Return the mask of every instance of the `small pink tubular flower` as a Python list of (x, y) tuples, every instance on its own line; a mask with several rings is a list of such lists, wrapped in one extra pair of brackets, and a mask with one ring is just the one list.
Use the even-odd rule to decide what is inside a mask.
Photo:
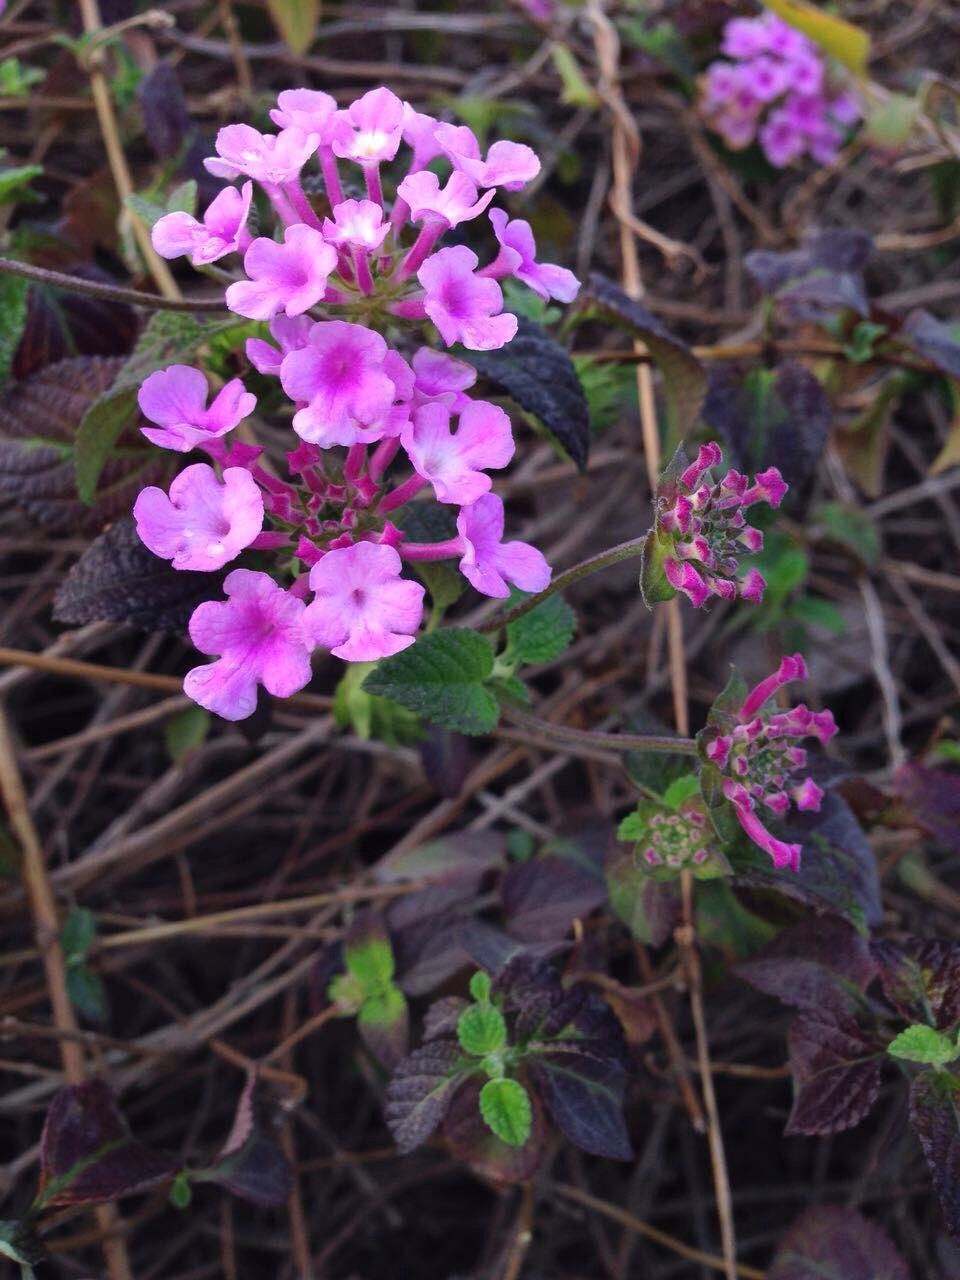
[(337, 204), (333, 210), (334, 218), (324, 218), (323, 229), (324, 238), (331, 244), (346, 245), (369, 252), (380, 248), (390, 229), (389, 223), (384, 222), (382, 206), (372, 201), (350, 199)]
[(469, 505), (491, 489), (491, 479), (482, 469), (505, 467), (513, 456), (514, 444), (509, 418), (500, 407), (484, 401), (470, 401), (461, 412), (456, 432), (451, 432), (449, 407), (435, 400), (415, 409), (412, 421), (401, 432), (401, 442), (418, 474), (431, 483), (439, 502)]
[(436, 175), (428, 170), (424, 170), (409, 174), (398, 184), (397, 193), (410, 206), (410, 216), (413, 221), (436, 219), (451, 228), (476, 217), (486, 209), (495, 194), (492, 189), (479, 198), (477, 188), (470, 178), (455, 169), (442, 188)]
[(250, 240), (246, 225), (252, 197), (252, 183), (247, 181), (240, 190), (228, 186), (216, 196), (203, 215), (202, 222), (185, 212), (174, 212), (161, 217), (153, 227), (151, 239), (154, 248), (162, 257), (170, 259), (189, 254), (193, 265), (200, 266), (211, 263), (232, 252), (244, 252)]
[(807, 677), (806, 665), (800, 653), (783, 658), (777, 670), (750, 690), (735, 713), (712, 711), (710, 723), (698, 738), (703, 758), (722, 773), (722, 793), (732, 803), (739, 823), (751, 840), (770, 855), (775, 865), (799, 868), (800, 844), (783, 842), (769, 831), (756, 811), (762, 805), (778, 817), (786, 813), (792, 801), (800, 810), (818, 811), (824, 794), (811, 777), (797, 777), (806, 764), (806, 751), (796, 741), (811, 736), (825, 744), (837, 730), (831, 711), (811, 712), (803, 703), (783, 712), (766, 707), (776, 691), (789, 682)]
[(505, 523), (503, 503), (497, 495), (487, 493), (470, 506), (463, 507), (456, 523), (463, 550), (459, 569), (478, 591), (491, 597), (506, 598), (509, 594), (509, 582), (528, 592), (537, 592), (549, 585), (551, 570), (545, 558), (539, 550), (521, 541), (502, 542)]
[(491, 146), (485, 158), (481, 157), (479, 144), (472, 130), (465, 126), (442, 124), (437, 127), (435, 138), (455, 168), (463, 172), (480, 188), (502, 186), (509, 191), (519, 190), (536, 176), (540, 169), (540, 160), (528, 145), (499, 140)]
[(806, 148), (806, 140), (786, 110), (776, 110), (760, 129), (758, 137), (765, 156), (772, 165), (779, 168), (784, 168), (803, 155)]
[(281, 314), (270, 320), (269, 331), (278, 344), (279, 349), (262, 339), (256, 338), (247, 339), (245, 350), (249, 360), (261, 374), (279, 376), (283, 358), (292, 351), (299, 350), (307, 345), (314, 322), (306, 315), (291, 317)]
[(283, 245), (264, 237), (253, 240), (244, 257), (244, 268), (250, 279), (232, 284), (226, 290), (226, 305), (236, 313), (252, 319), (266, 320), (284, 310), (288, 316), (298, 316), (323, 299), (329, 274), (337, 267), (337, 254), (332, 245), (327, 244), (319, 231), (302, 223), (286, 228)]
[(305, 88), (283, 90), (278, 96), (278, 105), (269, 112), (271, 120), (281, 129), (296, 128), (306, 135), (322, 136), (337, 108), (335, 99), (327, 93)]
[(403, 103), (402, 134), (403, 141), (412, 149), (413, 153), (409, 171), (412, 173), (424, 168), (430, 161), (444, 153), (436, 138), (436, 131), (439, 125), (437, 119), (427, 114), (417, 112), (410, 104)]
[(458, 342), (472, 350), (488, 350), (502, 347), (514, 337), (517, 329), (517, 316), (502, 312), (503, 300), (502, 291), (496, 281), (482, 278), (475, 274), (478, 263), (476, 255), (465, 246), (452, 246), (441, 249), (426, 260), (416, 274), (425, 291), (424, 305), (426, 313), (437, 327), (444, 341), (448, 346)]
[(315, 323), (305, 346), (284, 357), (281, 368), (281, 383), (288, 396), (304, 405), (294, 416), (293, 429), (305, 440), (323, 447), (369, 442), (386, 434), (383, 429), (377, 436), (376, 429), (398, 396), (396, 385), (385, 366), (388, 354), (387, 344), (380, 335), (362, 326), (340, 321)]
[(545, 300), (551, 298), (564, 302), (572, 302), (581, 285), (572, 271), (560, 266), (548, 263), (540, 264), (536, 263), (536, 246), (530, 224), (520, 219), (509, 220), (507, 213), (498, 208), (490, 209), (489, 217), (501, 249), (496, 261), (480, 273), (496, 276), (511, 274)]
[(471, 402), (464, 392), (476, 383), (477, 371), (473, 366), (432, 348), (422, 347), (413, 355), (412, 364), (415, 379), (414, 390), (416, 398), (421, 401), (441, 399), (454, 411), (458, 412)]
[(241, 174), (267, 185), (281, 184), (297, 179), (303, 166), (316, 149), (317, 138), (295, 128), (287, 128), (277, 135), (263, 134), (246, 124), (235, 124), (219, 129), (215, 145), (218, 155), (203, 162), (210, 174), (232, 181)]
[(386, 87), (379, 87), (366, 93), (338, 116), (339, 127), (333, 135), (332, 148), (337, 156), (364, 164), (372, 164), (393, 159), (399, 147), (403, 123), (403, 102)]
[(312, 643), (329, 649), (337, 656), (349, 661), (374, 661), (398, 652), (412, 644), (421, 620), (424, 589), (423, 585), (401, 578), (401, 559), (396, 550), (389, 545), (362, 542), (328, 551), (311, 569), (309, 580), (316, 597), (303, 614), (305, 632)]
[(174, 569), (212, 571), (221, 568), (252, 543), (262, 529), (264, 510), (262, 493), (249, 472), (243, 468), (229, 467), (224, 470), (222, 483), (208, 464), (200, 463), (186, 467), (172, 481), (168, 494), (153, 486), (143, 489), (136, 500), (133, 511), (140, 540), (155, 554), (171, 561)]
[(310, 650), (303, 628), (304, 602), (282, 589), (268, 574), (235, 568), (224, 580), (225, 601), (206, 601), (196, 608), (188, 624), (192, 642), (201, 653), (218, 656), (215, 662), (190, 669), (184, 680), (184, 692), (195, 701), (228, 721), (246, 719), (256, 708), (258, 684), (276, 697), (288, 697), (304, 687), (311, 677)]
[(141, 427), (141, 433), (155, 445), (184, 453), (205, 442), (223, 436), (254, 411), (257, 397), (246, 391), (240, 379), (234, 379), (227, 383), (207, 408), (208, 389), (206, 379), (200, 370), (184, 365), (173, 365), (148, 376), (141, 386), (138, 395), (139, 408), (156, 427)]
[[(643, 587), (648, 602), (669, 597), (674, 592), (683, 592), (695, 607), (701, 607), (711, 595), (730, 600), (737, 596), (754, 604), (761, 600), (765, 584), (755, 567), (738, 576), (740, 556), (762, 549), (762, 531), (746, 523), (744, 509), (760, 501), (776, 508), (788, 489), (778, 470), (772, 467), (758, 474), (751, 486), (747, 476), (730, 469), (717, 481), (712, 474), (723, 458), (717, 442), (701, 445), (694, 461), (689, 463), (681, 447), (659, 481), (655, 498), (655, 524), (648, 537), (644, 553)], [(656, 577), (660, 570), (670, 590), (664, 590)]]

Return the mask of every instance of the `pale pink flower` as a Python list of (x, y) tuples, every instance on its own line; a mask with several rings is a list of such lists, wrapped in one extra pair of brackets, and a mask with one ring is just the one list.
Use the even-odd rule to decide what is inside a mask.
[(334, 219), (324, 218), (323, 235), (330, 244), (347, 245), (369, 252), (379, 249), (390, 229), (389, 223), (384, 220), (382, 207), (373, 201), (350, 199), (337, 204), (333, 210)]
[(156, 555), (171, 561), (174, 569), (208, 571), (220, 569), (252, 543), (262, 529), (264, 510), (262, 494), (253, 477), (243, 468), (227, 467), (220, 482), (212, 467), (202, 462), (186, 467), (173, 479), (168, 493), (155, 486), (145, 487), (138, 496), (133, 511), (140, 540)]
[(398, 186), (397, 193), (410, 206), (410, 218), (414, 221), (435, 219), (443, 222), (449, 229), (476, 217), (486, 209), (495, 194), (491, 189), (478, 199), (477, 186), (463, 173), (455, 169), (442, 188), (435, 174), (428, 169), (407, 175)]
[(232, 252), (243, 252), (251, 241), (246, 225), (252, 198), (252, 183), (247, 181), (239, 191), (234, 187), (228, 186), (216, 196), (204, 213), (201, 221), (181, 210), (162, 216), (153, 227), (151, 237), (154, 249), (164, 258), (170, 259), (189, 254), (193, 265), (198, 266), (211, 263)]
[(417, 112), (409, 103), (403, 102), (402, 139), (412, 149), (413, 153), (409, 172), (415, 172), (425, 167), (431, 160), (444, 153), (436, 138), (436, 131), (439, 124), (438, 120), (427, 114)]
[(235, 568), (224, 580), (225, 601), (207, 601), (197, 606), (190, 620), (189, 631), (193, 644), (202, 653), (218, 656), (215, 662), (190, 669), (184, 680), (184, 691), (194, 701), (227, 720), (236, 721), (247, 717), (256, 709), (258, 684), (276, 697), (288, 697), (304, 687), (311, 678), (310, 648), (303, 629), (304, 602), (281, 588), (267, 573)]
[(529, 146), (508, 141), (498, 141), (491, 146), (485, 158), (481, 157), (479, 144), (472, 130), (465, 126), (442, 124), (437, 127), (435, 138), (455, 168), (461, 170), (481, 188), (502, 186), (509, 191), (519, 190), (536, 176), (540, 169), (540, 160)]
[(330, 649), (334, 655), (349, 661), (375, 661), (403, 650), (411, 644), (421, 621), (424, 586), (401, 578), (402, 561), (396, 550), (389, 545), (362, 542), (328, 551), (310, 570), (309, 582), (316, 595), (304, 614), (304, 630), (312, 643)]
[(328, 276), (337, 266), (337, 251), (325, 241), (320, 231), (303, 224), (296, 224), (285, 229), (283, 245), (265, 237), (254, 239), (244, 257), (244, 267), (249, 279), (231, 284), (226, 291), (226, 305), (238, 314), (254, 319), (265, 320), (284, 310), (288, 316), (301, 315), (324, 297)]
[(299, 350), (306, 346), (314, 323), (309, 316), (303, 315), (292, 317), (281, 314), (274, 317), (269, 324), (269, 331), (278, 344), (278, 349), (260, 337), (247, 339), (245, 348), (247, 357), (260, 374), (279, 376), (283, 358), (292, 351)]
[(412, 364), (415, 377), (414, 392), (419, 401), (442, 399), (455, 412), (461, 411), (471, 400), (463, 393), (477, 381), (477, 371), (473, 366), (442, 352), (426, 347), (420, 347), (413, 357)]
[(572, 271), (557, 265), (548, 263), (540, 264), (536, 263), (536, 245), (530, 224), (520, 219), (510, 220), (507, 213), (498, 208), (492, 208), (488, 214), (501, 249), (497, 259), (479, 273), (496, 277), (511, 274), (545, 300), (551, 298), (564, 302), (573, 302), (581, 285)]
[(316, 149), (316, 138), (296, 128), (284, 129), (279, 135), (263, 134), (246, 124), (235, 124), (219, 129), (215, 145), (218, 156), (204, 161), (204, 165), (211, 174), (231, 181), (242, 174), (269, 186), (282, 184), (297, 179), (303, 166)]
[(403, 121), (403, 102), (385, 86), (368, 91), (344, 112), (338, 113), (338, 127), (332, 137), (332, 149), (337, 156), (366, 165), (392, 160), (396, 154), (401, 140)]
[(257, 397), (246, 391), (240, 378), (227, 382), (207, 408), (208, 388), (206, 378), (200, 370), (189, 366), (175, 364), (153, 373), (146, 378), (138, 391), (138, 404), (144, 415), (156, 427), (141, 427), (142, 434), (154, 444), (184, 453), (205, 442), (223, 436), (254, 411)]
[(502, 312), (503, 300), (502, 292), (497, 282), (475, 275), (478, 262), (476, 255), (465, 246), (451, 246), (441, 249), (426, 260), (416, 275), (425, 291), (424, 308), (448, 346), (458, 342), (473, 350), (489, 350), (501, 347), (512, 339), (517, 329), (517, 316)]
[(462, 508), (456, 524), (462, 545), (462, 557), (459, 563), (459, 569), (478, 591), (491, 597), (506, 598), (509, 594), (509, 582), (526, 592), (537, 592), (549, 585), (551, 570), (545, 558), (539, 550), (521, 541), (502, 542), (505, 520), (502, 500), (496, 494), (488, 493), (469, 506)]
[(768, 48), (768, 32), (759, 19), (733, 18), (725, 25), (721, 49), (724, 54), (737, 59), (751, 59)]
[(449, 407), (439, 401), (431, 401), (415, 410), (412, 420), (401, 433), (401, 442), (418, 474), (432, 484), (437, 499), (441, 502), (469, 505), (489, 491), (492, 483), (484, 468), (499, 469), (508, 464), (515, 450), (509, 418), (500, 407), (484, 401), (470, 401), (460, 414), (456, 432), (451, 431)]
[(297, 128), (304, 134), (322, 138), (337, 108), (335, 99), (325, 92), (303, 88), (283, 90), (278, 96), (277, 107), (270, 110), (270, 118), (280, 129)]

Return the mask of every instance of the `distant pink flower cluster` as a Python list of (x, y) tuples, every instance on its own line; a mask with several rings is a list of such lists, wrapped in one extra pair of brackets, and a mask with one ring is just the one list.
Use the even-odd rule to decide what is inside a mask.
[[(541, 162), (529, 146), (499, 140), (484, 151), (471, 129), (425, 116), (381, 86), (340, 110), (332, 96), (306, 88), (284, 91), (270, 114), (278, 132), (264, 134), (244, 123), (221, 128), (207, 169), (230, 182), (199, 219), (185, 213), (166, 214), (153, 228), (153, 246), (166, 258), (187, 255), (198, 267), (241, 254), (244, 275), (226, 288), (226, 304), (240, 316), (267, 323), (270, 338), (249, 338), (245, 353), (257, 372), (276, 379), (291, 403), (296, 446), (288, 451), (286, 479), (264, 460), (262, 448), (229, 436), (257, 405), (238, 377), (211, 395), (200, 370), (177, 364), (150, 374), (139, 391), (145, 434), (155, 444), (184, 454), (199, 449), (208, 457), (183, 469), (166, 492), (152, 486), (139, 494), (134, 511), (140, 539), (177, 569), (215, 571), (247, 550), (278, 554), (276, 574), (235, 567), (224, 580), (225, 599), (202, 603), (193, 614), (189, 631), (196, 647), (216, 660), (187, 673), (185, 689), (197, 702), (229, 720), (252, 713), (261, 683), (273, 695), (288, 696), (309, 682), (311, 653), (319, 646), (348, 661), (374, 661), (410, 646), (420, 625), (425, 588), (402, 575), (403, 561), (456, 558), (465, 577), (483, 594), (505, 598), (512, 584), (531, 592), (547, 586), (551, 571), (540, 551), (522, 542), (504, 540), (504, 504), (491, 491), (490, 471), (506, 467), (515, 451), (511, 425), (502, 408), (467, 395), (477, 376), (472, 366), (428, 345), (433, 325), (443, 343), (485, 352), (506, 345), (517, 331), (517, 317), (504, 311), (500, 279), (513, 276), (546, 300), (572, 301), (580, 286), (570, 270), (539, 261), (531, 226), (493, 205), (499, 191), (516, 192), (537, 175)], [(437, 502), (457, 507), (456, 536), (434, 543), (408, 542), (394, 520), (397, 511), (428, 486)], [(485, 214), (498, 248), (484, 265), (465, 244), (441, 245), (445, 233)], [(277, 215), (277, 236), (250, 234), (247, 224), (256, 185)], [(303, 183), (304, 169), (316, 162), (325, 195), (317, 196), (318, 179)]]
[(769, 163), (782, 169), (807, 154), (820, 165), (829, 163), (835, 158), (846, 131), (861, 115), (859, 97), (849, 88), (832, 89), (822, 54), (806, 36), (769, 12), (758, 18), (733, 18), (726, 24), (721, 51), (731, 61), (717, 60), (708, 67), (702, 82), (700, 110), (731, 149), (745, 149), (756, 137)]
[(700, 446), (696, 459), (676, 474), (671, 468), (662, 478), (656, 494), (656, 521), (654, 534), (662, 549), (662, 568), (672, 590), (684, 593), (695, 607), (701, 607), (711, 595), (726, 599), (738, 597), (753, 603), (760, 602), (766, 584), (759, 571), (751, 567), (738, 579), (739, 555), (760, 550), (763, 543), (762, 532), (745, 521), (744, 509), (761, 501), (777, 508), (788, 488), (777, 468), (771, 467), (756, 475), (751, 485), (747, 476), (730, 468), (716, 481), (711, 471), (722, 463), (721, 448), (715, 441)]
[(760, 805), (779, 817), (786, 814), (792, 801), (800, 810), (819, 811), (823, 793), (811, 777), (797, 777), (806, 765), (806, 752), (796, 741), (811, 736), (824, 743), (837, 731), (831, 711), (812, 712), (803, 703), (784, 711), (771, 710), (766, 706), (778, 689), (791, 681), (807, 678), (807, 667), (800, 653), (783, 658), (776, 672), (755, 685), (726, 724), (717, 723), (702, 732), (704, 758), (723, 775), (721, 787), (725, 797), (732, 803), (737, 819), (748, 837), (771, 857), (776, 866), (799, 867), (801, 845), (780, 840), (767, 829), (757, 812)]

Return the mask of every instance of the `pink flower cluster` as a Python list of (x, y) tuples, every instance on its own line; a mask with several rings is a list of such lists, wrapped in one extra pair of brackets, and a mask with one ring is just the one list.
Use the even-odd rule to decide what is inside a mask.
[(645, 868), (654, 871), (659, 869), (672, 873), (686, 868), (697, 869), (708, 863), (713, 852), (713, 836), (702, 803), (697, 799), (689, 799), (682, 804), (678, 810), (658, 809), (650, 813), (645, 838), (637, 847), (636, 855), (642, 859)]
[(717, 721), (705, 728), (701, 739), (704, 758), (723, 775), (721, 786), (724, 796), (732, 803), (737, 819), (749, 838), (770, 856), (776, 866), (799, 867), (801, 845), (780, 840), (768, 830), (757, 813), (760, 804), (779, 817), (789, 811), (791, 799), (800, 810), (819, 811), (823, 793), (811, 777), (797, 778), (806, 765), (806, 751), (795, 743), (801, 738), (814, 737), (824, 744), (837, 730), (831, 711), (812, 712), (802, 703), (786, 711), (769, 710), (766, 705), (779, 688), (792, 681), (807, 678), (807, 669), (801, 654), (783, 657), (777, 671), (755, 685), (726, 725)]
[(775, 466), (757, 474), (751, 485), (747, 476), (730, 468), (718, 481), (713, 480), (711, 470), (722, 462), (722, 453), (716, 441), (700, 446), (696, 459), (676, 475), (668, 471), (662, 479), (656, 495), (656, 522), (654, 534), (664, 551), (662, 561), (663, 572), (672, 590), (684, 593), (695, 607), (701, 607), (712, 594), (728, 600), (737, 596), (754, 603), (760, 602), (766, 584), (760, 572), (751, 566), (738, 580), (739, 554), (762, 549), (762, 532), (745, 521), (744, 509), (760, 501), (778, 507), (788, 487)]
[[(473, 367), (425, 343), (435, 327), (443, 343), (480, 351), (502, 347), (516, 334), (517, 318), (504, 310), (500, 280), (511, 275), (544, 298), (571, 301), (580, 287), (570, 270), (538, 260), (531, 227), (492, 204), (500, 191), (517, 192), (539, 172), (540, 162), (529, 146), (497, 140), (485, 152), (471, 130), (421, 114), (386, 88), (376, 88), (341, 110), (330, 95), (307, 89), (284, 91), (270, 114), (278, 132), (264, 134), (243, 123), (220, 129), (208, 170), (230, 182), (200, 218), (174, 212), (157, 221), (152, 238), (158, 253), (203, 265), (242, 254), (243, 275), (225, 289), (230, 310), (268, 325), (271, 339), (249, 338), (246, 356), (260, 374), (276, 378), (291, 403), (296, 446), (286, 452), (287, 478), (277, 475), (259, 447), (229, 436), (255, 409), (256, 400), (236, 377), (211, 397), (201, 371), (178, 364), (149, 375), (138, 394), (147, 438), (179, 453), (202, 450), (209, 459), (181, 470), (166, 493), (154, 486), (141, 492), (134, 509), (139, 536), (150, 549), (182, 570), (219, 570), (246, 550), (279, 553), (276, 574), (235, 567), (224, 580), (226, 599), (201, 603), (189, 623), (193, 643), (216, 660), (187, 673), (185, 689), (197, 702), (230, 720), (254, 711), (258, 685), (286, 697), (308, 683), (312, 650), (322, 647), (348, 661), (375, 661), (411, 645), (421, 621), (424, 587), (402, 575), (404, 561), (456, 558), (466, 579), (487, 596), (506, 597), (512, 584), (533, 592), (548, 585), (551, 570), (538, 549), (504, 538), (504, 510), (488, 472), (506, 467), (515, 451), (510, 422), (502, 408), (467, 395), (477, 376)], [(457, 507), (456, 536), (434, 544), (407, 541), (394, 519), (399, 509), (428, 487), (437, 502)], [(464, 244), (440, 245), (445, 232), (484, 215), (498, 248), (486, 263)], [(247, 226), (255, 184), (275, 210), (279, 235), (252, 237)], [(324, 192), (315, 178), (304, 184), (304, 169), (316, 162)]]
[(807, 153), (818, 163), (827, 164), (835, 158), (846, 131), (861, 115), (858, 97), (850, 88), (832, 88), (822, 55), (808, 38), (769, 12), (759, 18), (732, 18), (725, 27), (722, 51), (730, 61), (717, 60), (708, 67), (702, 82), (700, 104), (702, 112), (730, 148), (743, 149), (757, 138), (768, 161), (777, 168), (787, 167)]

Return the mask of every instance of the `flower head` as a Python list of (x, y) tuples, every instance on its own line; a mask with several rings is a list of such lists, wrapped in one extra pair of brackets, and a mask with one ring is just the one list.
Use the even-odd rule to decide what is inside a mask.
[(462, 508), (456, 524), (463, 548), (459, 566), (462, 573), (479, 592), (492, 597), (505, 598), (509, 595), (509, 582), (524, 591), (535, 592), (542, 590), (550, 583), (551, 571), (547, 561), (539, 550), (521, 541), (502, 542), (505, 520), (502, 500), (497, 495), (488, 493), (469, 506)]
[(421, 619), (424, 586), (401, 578), (401, 559), (396, 550), (389, 545), (361, 542), (329, 551), (311, 568), (309, 582), (316, 596), (304, 614), (304, 630), (313, 643), (328, 648), (337, 656), (349, 661), (374, 661), (398, 652), (412, 644)]
[(672, 880), (688, 869), (698, 879), (713, 878), (729, 870), (729, 866), (718, 844), (703, 803), (699, 796), (690, 796), (675, 806), (661, 800), (643, 800), (620, 825), (617, 838), (635, 841), (634, 860), (637, 869), (657, 880)]
[(517, 329), (517, 316), (502, 312), (503, 300), (502, 292), (497, 282), (475, 275), (479, 260), (470, 249), (464, 246), (450, 246), (439, 250), (426, 260), (418, 271), (418, 279), (425, 291), (424, 306), (427, 314), (437, 327), (444, 341), (448, 346), (458, 342), (472, 350), (489, 350), (501, 347), (512, 339)]
[(446, 503), (471, 504), (490, 490), (491, 480), (483, 468), (500, 468), (506, 466), (515, 450), (509, 418), (500, 407), (484, 401), (471, 401), (461, 410), (456, 433), (450, 430), (450, 408), (439, 401), (430, 401), (415, 410), (411, 422), (401, 431), (401, 442), (418, 474), (431, 483), (438, 500)]
[(572, 271), (554, 264), (536, 262), (536, 246), (530, 224), (520, 219), (510, 220), (503, 210), (495, 208), (490, 210), (489, 217), (501, 249), (498, 259), (480, 274), (498, 275), (511, 274), (545, 300), (551, 298), (564, 302), (573, 302), (581, 285)]
[(249, 279), (231, 284), (226, 291), (226, 301), (229, 308), (241, 315), (265, 321), (283, 310), (288, 316), (299, 316), (322, 299), (326, 290), (328, 276), (337, 266), (337, 254), (332, 245), (327, 244), (320, 232), (306, 225), (299, 224), (286, 228), (283, 245), (265, 237), (254, 239), (244, 257), (244, 267)]
[(776, 816), (786, 814), (792, 801), (800, 810), (819, 810), (823, 793), (811, 777), (798, 777), (806, 764), (806, 751), (796, 743), (806, 737), (814, 737), (824, 744), (837, 730), (831, 711), (811, 712), (803, 703), (782, 712), (766, 706), (779, 688), (794, 680), (807, 678), (807, 667), (800, 653), (783, 658), (777, 670), (748, 692), (734, 711), (713, 709), (707, 726), (697, 738), (703, 760), (719, 773), (722, 793), (732, 804), (739, 823), (750, 839), (771, 856), (775, 865), (798, 869), (801, 845), (782, 841), (769, 831), (757, 812), (761, 805)]
[(246, 390), (239, 378), (227, 382), (207, 408), (208, 389), (206, 379), (200, 370), (184, 365), (172, 365), (148, 376), (140, 387), (138, 401), (141, 411), (156, 427), (141, 427), (142, 434), (154, 444), (180, 452), (188, 452), (198, 445), (223, 436), (253, 412), (257, 398)]
[(689, 464), (681, 446), (661, 478), (655, 496), (655, 525), (646, 538), (641, 585), (648, 604), (683, 592), (695, 607), (701, 607), (712, 594), (728, 600), (738, 595), (751, 602), (760, 602), (765, 584), (761, 575), (753, 567), (738, 578), (740, 556), (762, 548), (762, 532), (746, 522), (743, 510), (758, 501), (777, 507), (788, 489), (778, 470), (772, 467), (758, 474), (750, 486), (747, 476), (730, 469), (717, 481), (712, 472), (723, 461), (719, 444), (713, 442), (700, 446), (696, 459)]
[(215, 145), (217, 156), (203, 161), (210, 174), (232, 181), (242, 174), (266, 185), (282, 184), (297, 178), (303, 166), (316, 149), (316, 138), (297, 128), (286, 128), (279, 134), (263, 134), (246, 124), (235, 124), (219, 129)]
[(211, 263), (232, 252), (243, 252), (251, 240), (246, 226), (252, 198), (252, 183), (248, 181), (239, 189), (229, 186), (219, 193), (207, 208), (200, 222), (187, 212), (175, 212), (162, 216), (152, 228), (152, 245), (162, 257), (170, 259), (189, 254), (193, 265), (200, 266)]
[(281, 588), (267, 573), (235, 568), (224, 580), (225, 601), (205, 601), (195, 609), (189, 624), (190, 639), (200, 652), (218, 657), (215, 662), (190, 669), (184, 680), (184, 691), (193, 700), (227, 720), (243, 720), (255, 710), (259, 683), (273, 696), (288, 697), (305, 686), (311, 677), (310, 652), (303, 630), (304, 602)]
[(220, 569), (252, 543), (262, 529), (264, 508), (261, 491), (248, 471), (237, 467), (225, 468), (221, 482), (208, 464), (198, 463), (187, 467), (173, 479), (168, 494), (153, 486), (145, 487), (138, 496), (133, 511), (139, 537), (154, 554), (171, 561), (174, 569), (208, 571)]

